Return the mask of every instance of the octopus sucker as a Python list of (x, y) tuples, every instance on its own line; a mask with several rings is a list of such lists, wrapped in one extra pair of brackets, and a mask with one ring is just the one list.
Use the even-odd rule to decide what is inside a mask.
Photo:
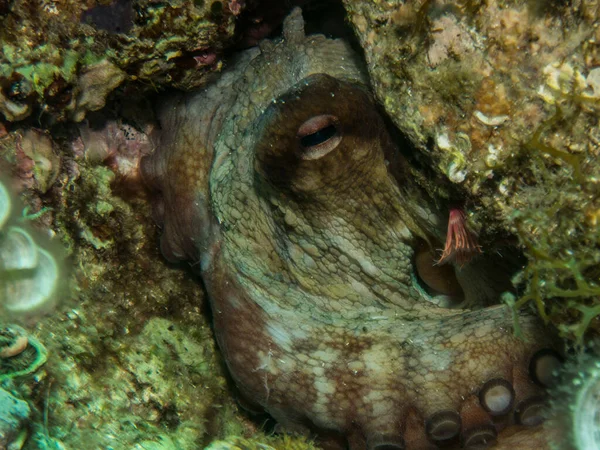
[(272, 415), (282, 429), (317, 434), (325, 445), (374, 450), (442, 448), (482, 448), (519, 442), (545, 446), (542, 432), (516, 431), (537, 426), (543, 418), (546, 386), (553, 384), (553, 372), (562, 362), (555, 340), (537, 318), (523, 311), (519, 317), (521, 337), (513, 332), (513, 315), (498, 299), (511, 278), (467, 236), (470, 257), (450, 258), (446, 266), (437, 266), (434, 243), (445, 241), (444, 216), (449, 216), (414, 183), (368, 87), (368, 78), (362, 63), (346, 42), (317, 35), (305, 36), (301, 11), (296, 8), (284, 22), (283, 38), (239, 54), (218, 80), (201, 92), (172, 96), (160, 109), (161, 132), (156, 151), (142, 162), (142, 174), (156, 197), (156, 216), (163, 230), (160, 246), (168, 259), (197, 261), (212, 307), (215, 335), (231, 374), (244, 400)]

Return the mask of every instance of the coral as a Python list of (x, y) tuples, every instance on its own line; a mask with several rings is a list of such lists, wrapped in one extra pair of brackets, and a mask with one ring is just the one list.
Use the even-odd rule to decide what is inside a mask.
[(75, 158), (83, 158), (92, 163), (103, 163), (109, 167), (120, 183), (126, 182), (131, 185), (138, 181), (139, 173), (138, 169), (141, 158), (149, 154), (154, 147), (149, 137), (153, 128), (153, 124), (148, 124), (145, 130), (141, 131), (130, 125), (121, 121), (109, 121), (103, 123), (100, 129), (93, 128), (89, 123), (82, 124), (79, 128), (80, 138), (71, 144)]
[(48, 354), (46, 348), (34, 337), (29, 334), (22, 328), (16, 325), (11, 325), (0, 328), (0, 382), (9, 379), (28, 375), (38, 370), (47, 360)]
[(70, 112), (72, 119), (77, 122), (83, 120), (87, 111), (95, 111), (101, 109), (105, 104), (107, 96), (125, 80), (126, 74), (113, 64), (105, 60), (89, 66), (88, 66), (78, 79), (77, 84), (74, 90), (71, 103), (65, 109)]
[(206, 74), (219, 68), (217, 56), (197, 64), (195, 58), (208, 52), (219, 55), (233, 36), (235, 14), (240, 12), (240, 4), (232, 1), (233, 9), (223, 8), (222, 2), (187, 1), (157, 2), (150, 0), (116, 0), (107, 2), (66, 0), (56, 1), (19, 0), (6, 3), (7, 12), (1, 15), (0, 49), (0, 112), (8, 122), (22, 121), (33, 113), (50, 123), (70, 117), (78, 121), (83, 119), (86, 111), (100, 108), (108, 95), (125, 79), (133, 82), (139, 95), (153, 90), (160, 86), (175, 86), (189, 89), (201, 85)]
[[(21, 356), (32, 356), (31, 342), (43, 342), (49, 348), (50, 359), (34, 377), (19, 377), (18, 391), (31, 405), (30, 436), (24, 444), (27, 449), (81, 448), (111, 446), (118, 450), (141, 445), (186, 448), (229, 434), (251, 436), (257, 428), (240, 415), (226, 387), (226, 382), (205, 315), (203, 295), (197, 281), (180, 268), (166, 266), (155, 245), (155, 226), (137, 175), (138, 161), (153, 145), (148, 136), (152, 128), (148, 105), (126, 102), (118, 112), (88, 113), (86, 121), (54, 129), (52, 134), (39, 129), (10, 125), (0, 140), (0, 166), (4, 177), (0, 186), (0, 217), (3, 238), (8, 237), (6, 231), (15, 227), (25, 232), (14, 231), (19, 242), (39, 244), (53, 255), (59, 254), (58, 241), (63, 244), (69, 266), (68, 272), (60, 264), (60, 276), (70, 284), (60, 291), (60, 300), (46, 317), (23, 318), (28, 327), (33, 327), (38, 341), (29, 336), (28, 346)], [(142, 369), (154, 367), (159, 360), (165, 373), (148, 374)], [(18, 350), (18, 346), (8, 346), (8, 353)]]
[(312, 443), (302, 438), (295, 438), (286, 434), (278, 436), (262, 437), (257, 436), (252, 439), (247, 439), (236, 437), (231, 437), (226, 440), (212, 442), (205, 450), (274, 450), (278, 449), (295, 450), (317, 450), (318, 448)]
[[(120, 111), (118, 121), (93, 113), (87, 121), (62, 130), (57, 139), (39, 131), (14, 128), (0, 142), (0, 165), (14, 175), (0, 185), (5, 193), (9, 185), (19, 189), (23, 196), (6, 195), (0, 203), (0, 217), (11, 217), (6, 226), (27, 226), (27, 236), (34, 238), (50, 234), (64, 245), (71, 268), (68, 274), (72, 288), (62, 290), (63, 297), (51, 315), (35, 320), (36, 336), (48, 346), (51, 357), (35, 379), (26, 377), (18, 389), (32, 404), (31, 435), (24, 448), (84, 448), (88, 446), (124, 449), (138, 445), (189, 448), (229, 434), (251, 436), (256, 427), (238, 415), (236, 406), (228, 393), (206, 317), (202, 292), (195, 280), (180, 268), (166, 267), (155, 245), (155, 228), (142, 190), (136, 177), (138, 161), (152, 146), (147, 134), (123, 118), (128, 114)], [(39, 159), (18, 158), (26, 134), (34, 149), (52, 149), (57, 174)], [(20, 199), (29, 207), (26, 220), (21, 218)], [(135, 107), (129, 114), (139, 118), (144, 116)], [(49, 187), (41, 180), (52, 180)], [(150, 370), (160, 365), (161, 372)]]
[[(218, 398), (226, 389), (213, 347), (208, 326), (195, 328), (162, 318), (149, 318), (142, 330), (126, 335), (124, 330), (114, 332), (99, 326), (97, 319), (92, 314), (93, 322), (89, 321), (85, 312), (78, 310), (68, 331), (68, 337), (62, 342), (52, 342), (56, 352), (63, 355), (48, 366), (48, 373), (52, 383), (47, 401), (48, 421), (45, 433), (38, 432), (38, 439), (43, 439), (46, 435), (70, 448), (81, 448), (90, 442), (99, 447), (110, 446), (117, 449), (130, 448), (136, 442), (146, 442), (139, 448), (193, 448), (195, 443), (207, 442), (225, 430), (236, 433), (245, 433), (244, 426), (224, 425), (234, 416), (235, 408), (232, 402), (222, 403)], [(117, 320), (113, 312), (109, 311), (113, 321)], [(67, 352), (63, 345), (70, 345)], [(75, 332), (80, 327), (83, 333)]]

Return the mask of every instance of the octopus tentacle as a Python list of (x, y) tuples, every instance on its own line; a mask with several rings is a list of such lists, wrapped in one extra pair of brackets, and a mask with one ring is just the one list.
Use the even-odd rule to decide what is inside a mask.
[(432, 244), (444, 238), (442, 215), (434, 204), (408, 177), (408, 171), (369, 92), (363, 68), (346, 43), (321, 36), (304, 37), (300, 11), (296, 9), (284, 25), (285, 39), (241, 55), (219, 81), (204, 91), (168, 101), (161, 112), (162, 133), (158, 150), (141, 167), (159, 199), (159, 214), (164, 230), (162, 248), (168, 259), (202, 259), (201, 274), (211, 302), (217, 341), (241, 395), (270, 413), (284, 428), (346, 438), (351, 450), (405, 450), (454, 446), (474, 449), (493, 444), (518, 425), (531, 426), (540, 422), (544, 386), (552, 383), (552, 372), (561, 362), (553, 339), (535, 317), (523, 312), (519, 317), (522, 337), (514, 336), (512, 312), (498, 302), (499, 293), (509, 285), (510, 272), (499, 269), (485, 253), (445, 269), (433, 265)]

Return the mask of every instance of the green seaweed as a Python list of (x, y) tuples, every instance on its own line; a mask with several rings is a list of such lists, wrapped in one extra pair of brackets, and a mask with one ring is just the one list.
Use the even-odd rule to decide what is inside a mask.
[[(540, 317), (547, 323), (554, 321), (558, 322), (558, 327), (564, 338), (573, 339), (576, 346), (582, 349), (585, 344), (584, 337), (593, 321), (600, 316), (600, 304), (596, 303), (600, 295), (600, 284), (587, 278), (583, 274), (598, 264), (593, 260), (580, 260), (576, 258), (561, 259), (554, 257), (549, 253), (526, 242), (527, 252), (529, 256), (529, 262), (520, 275), (522, 280), (527, 280), (527, 290), (516, 302), (507, 302), (513, 311), (517, 311), (530, 302), (533, 302)], [(586, 302), (592, 303), (587, 306)]]
[(564, 115), (561, 108), (557, 106), (554, 114), (537, 128), (532, 135), (530, 140), (525, 144), (525, 148), (539, 153), (548, 155), (561, 160), (568, 164), (572, 168), (574, 178), (578, 183), (582, 183), (584, 180), (581, 169), (582, 157), (579, 155), (572, 154), (555, 148), (543, 142), (543, 134), (549, 130), (556, 124), (564, 118)]

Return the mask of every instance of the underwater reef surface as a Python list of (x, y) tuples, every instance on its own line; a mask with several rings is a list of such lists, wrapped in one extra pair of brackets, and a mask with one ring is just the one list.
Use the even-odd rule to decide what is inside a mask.
[(158, 2), (151, 0), (82, 1), (60, 0), (3, 0), (0, 4), (0, 39), (2, 46), (0, 57), (0, 111), (9, 122), (23, 120), (32, 114), (45, 115), (48, 122), (67, 119), (81, 121), (87, 111), (97, 110), (104, 106), (107, 96), (126, 80), (149, 89), (157, 89), (166, 85), (191, 88), (199, 85), (206, 73), (220, 66), (218, 55), (233, 37), (236, 10), (221, 2), (181, 1)]
[(566, 3), (549, 1), (410, 0), (402, 2), (343, 2), (365, 54), (374, 91), (392, 120), (416, 146), (427, 167), (449, 181), (449, 185), (429, 185), (428, 189), (467, 206), (469, 225), (478, 233), (484, 250), (486, 239), (505, 233), (517, 239), (528, 260), (515, 282), (528, 286), (521, 297), (508, 299), (519, 307), (531, 303), (542, 317), (558, 326), (563, 337), (581, 343), (586, 329), (599, 330), (599, 240), (598, 225), (600, 210), (599, 182), (600, 126), (600, 32), (598, 25), (600, 6), (596, 1), (578, 0)]
[[(182, 267), (168, 265), (161, 256), (148, 194), (136, 171), (140, 158), (153, 152), (152, 135), (157, 126), (152, 113), (153, 93), (169, 87), (195, 90), (221, 71), (223, 55), (241, 40), (251, 46), (277, 25), (259, 2), (50, 1), (0, 0), (0, 182), (12, 206), (1, 232), (0, 248), (11, 225), (18, 241), (48, 257), (56, 271), (45, 302), (30, 311), (3, 303), (0, 336), (10, 337), (9, 352), (26, 360), (0, 359), (1, 399), (15, 405), (8, 427), (0, 429), (0, 444), (14, 448), (100, 448), (131, 449), (201, 448), (214, 439), (241, 436), (212, 444), (217, 448), (313, 448), (303, 439), (265, 436), (259, 429), (261, 422), (240, 413), (212, 335), (207, 302), (197, 280)], [(463, 211), (468, 228), (477, 232), (482, 252), (492, 254), (499, 240), (522, 251), (527, 259), (513, 281), (521, 288), (503, 299), (515, 308), (532, 309), (560, 332), (561, 338), (581, 349), (593, 338), (599, 328), (599, 220), (598, 178), (600, 79), (598, 4), (590, 1), (556, 2), (461, 1), (455, 2), (424, 0), (399, 2), (343, 2), (364, 53), (373, 90), (389, 117), (414, 145), (412, 176), (426, 192)], [(586, 360), (581, 386), (598, 377), (592, 363)], [(235, 23), (250, 27), (243, 37), (235, 38)], [(15, 334), (15, 323), (20, 323), (28, 341)], [(28, 272), (20, 281), (39, 280)], [(574, 428), (566, 419), (559, 426)]]

